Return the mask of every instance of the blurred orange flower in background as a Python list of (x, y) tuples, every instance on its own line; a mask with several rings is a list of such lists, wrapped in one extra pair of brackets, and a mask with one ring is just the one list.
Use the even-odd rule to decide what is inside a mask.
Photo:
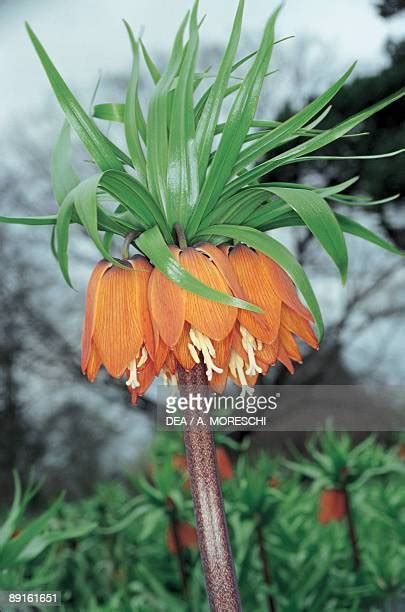
[(321, 492), (319, 508), (319, 522), (322, 524), (326, 524), (335, 521), (342, 521), (347, 515), (346, 497), (343, 490), (335, 489), (326, 489)]
[[(218, 471), (219, 476), (222, 481), (227, 480), (233, 478), (233, 469), (231, 460), (225, 448), (221, 447), (216, 447), (216, 456)], [(180, 471), (184, 472), (188, 472), (186, 457), (183, 455), (175, 454), (172, 459), (172, 463), (174, 468)], [(189, 488), (191, 483), (187, 479), (184, 484), (185, 488)]]
[[(198, 543), (196, 529), (190, 524), (186, 522), (181, 522), (176, 525), (176, 531), (179, 542), (181, 549), (189, 549), (193, 550), (197, 548)], [(176, 543), (176, 538), (172, 527), (169, 527), (167, 531), (166, 537), (167, 547), (170, 553), (175, 555), (179, 553)]]

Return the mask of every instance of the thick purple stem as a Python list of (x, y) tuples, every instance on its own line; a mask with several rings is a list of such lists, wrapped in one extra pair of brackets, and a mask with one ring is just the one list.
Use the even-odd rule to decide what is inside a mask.
[[(215, 446), (212, 432), (208, 423), (196, 430), (186, 427), (184, 437), (188, 468), (190, 476), (191, 486), (200, 552), (210, 607), (213, 612), (237, 612), (242, 611), (232, 555), (217, 468)], [(202, 393), (207, 384), (204, 365), (199, 363), (189, 373), (178, 365), (179, 386), (182, 394), (188, 397), (191, 394)]]

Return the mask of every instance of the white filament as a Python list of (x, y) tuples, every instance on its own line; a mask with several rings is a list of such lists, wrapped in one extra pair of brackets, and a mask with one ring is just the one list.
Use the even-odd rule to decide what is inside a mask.
[(128, 368), (130, 373), (127, 382), (126, 380), (126, 385), (132, 389), (137, 389), (140, 385), (138, 378), (138, 368), (142, 367), (146, 362), (148, 358), (148, 354), (145, 346), (143, 346), (140, 352), (135, 359), (131, 361)]
[(255, 351), (261, 350), (262, 346), (261, 341), (257, 341), (248, 331), (246, 328), (241, 325), (240, 327), (240, 331), (242, 338), (242, 347), (246, 350), (248, 357), (248, 366), (246, 369), (246, 374), (254, 376), (256, 374), (261, 374), (263, 371), (261, 367), (256, 364)]
[(224, 369), (217, 367), (213, 360), (216, 356), (216, 352), (210, 339), (202, 333), (191, 327), (189, 334), (191, 342), (188, 346), (191, 356), (196, 363), (200, 363), (200, 359), (197, 351), (201, 351), (206, 368), (206, 374), (208, 381), (212, 381), (213, 372), (222, 373)]

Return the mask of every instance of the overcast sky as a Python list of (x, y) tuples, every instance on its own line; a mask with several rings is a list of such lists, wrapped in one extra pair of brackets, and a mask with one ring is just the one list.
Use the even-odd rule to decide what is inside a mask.
[[(27, 112), (29, 103), (35, 111), (42, 101), (49, 98), (49, 87), (24, 30), (24, 20), (28, 20), (69, 84), (74, 88), (91, 91), (99, 69), (103, 69), (104, 73), (121, 72), (129, 66), (128, 42), (121, 21), (124, 17), (137, 29), (145, 27), (145, 39), (152, 51), (165, 52), (168, 48), (177, 24), (191, 4), (190, 0), (43, 0), (16, 0), (0, 7), (0, 76), (2, 87), (2, 103), (0, 109), (0, 123), (12, 125), (22, 111)], [(383, 45), (388, 36), (397, 37), (405, 33), (405, 15), (385, 21), (379, 17), (370, 0), (287, 0), (278, 24), (277, 37), (294, 34), (298, 40), (304, 36), (311, 36), (328, 44), (338, 69), (344, 68), (355, 59), (359, 60), (358, 71), (374, 71), (384, 62)], [(208, 15), (202, 31), (203, 43), (223, 45), (226, 41), (237, 0), (201, 0), (201, 12)], [(250, 41), (259, 35), (266, 17), (277, 4), (268, 0), (247, 0), (244, 27)]]

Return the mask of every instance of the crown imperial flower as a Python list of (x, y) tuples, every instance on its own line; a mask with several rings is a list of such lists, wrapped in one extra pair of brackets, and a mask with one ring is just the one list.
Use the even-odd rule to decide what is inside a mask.
[[(400, 255), (404, 253), (336, 209), (341, 204), (369, 205), (372, 201), (342, 193), (357, 181), (357, 176), (331, 188), (278, 182), (273, 174), (280, 166), (296, 164), (337, 139), (362, 136), (352, 130), (405, 94), (403, 89), (329, 128), (319, 128), (330, 103), (352, 74), (354, 64), (324, 92), (283, 122), (256, 119), (260, 95), (275, 44), (275, 26), (280, 7), (268, 18), (257, 51), (237, 60), (245, 0), (239, 1), (229, 41), (213, 79), (207, 82), (207, 72), (197, 72), (199, 37), (198, 1), (180, 25), (166, 67), (160, 72), (142, 42), (125, 22), (133, 60), (125, 101), (95, 105), (90, 118), (71, 91), (30, 26), (26, 28), (66, 118), (53, 154), (52, 184), (58, 205), (57, 214), (31, 218), (0, 217), (0, 222), (54, 226), (53, 247), (65, 280), (71, 284), (68, 266), (68, 235), (71, 224), (81, 224), (104, 258), (93, 271), (88, 290), (83, 338), (82, 370), (93, 382), (102, 364), (115, 379), (124, 375), (134, 403), (159, 373), (168, 384), (176, 383), (177, 363), (190, 372), (199, 363), (204, 365), (208, 384), (220, 392), (229, 378), (244, 388), (250, 387), (278, 361), (292, 373), (302, 359), (297, 337), (316, 350), (324, 327), (320, 310), (307, 274), (291, 252), (270, 234), (279, 227), (305, 226), (336, 265), (343, 282), (347, 276), (348, 256), (344, 233), (349, 233)], [(73, 128), (94, 162), (95, 173), (82, 181), (72, 167), (70, 133)], [(103, 132), (95, 120), (122, 123), (126, 144), (125, 152)], [(142, 57), (154, 83), (147, 109), (141, 103), (138, 92)], [(115, 237), (125, 238), (121, 261), (112, 255)], [(140, 255), (129, 259), (129, 245), (136, 247)], [(369, 157), (375, 158), (400, 154), (403, 149)]]
[(179, 263), (194, 276), (214, 289), (255, 303), (262, 309), (262, 313), (250, 313), (224, 304), (216, 303), (178, 287), (143, 257), (139, 256), (124, 261), (125, 269), (118, 268), (106, 261), (99, 261), (88, 284), (82, 346), (82, 370), (92, 383), (102, 364), (112, 377), (121, 378), (125, 373), (127, 386), (133, 402), (148, 389), (155, 376), (160, 374), (166, 384), (177, 384), (176, 370), (178, 363), (188, 372), (202, 361), (206, 370), (207, 383), (217, 391), (223, 391), (229, 376), (237, 385), (250, 389), (256, 382), (259, 375), (265, 374), (278, 360), (294, 373), (293, 361), (303, 362), (294, 336), (298, 336), (313, 348), (318, 348), (318, 343), (311, 327), (312, 315), (300, 302), (294, 285), (284, 271), (268, 257), (243, 245), (219, 248), (207, 242), (197, 246), (182, 249), (172, 246), (171, 251)]

